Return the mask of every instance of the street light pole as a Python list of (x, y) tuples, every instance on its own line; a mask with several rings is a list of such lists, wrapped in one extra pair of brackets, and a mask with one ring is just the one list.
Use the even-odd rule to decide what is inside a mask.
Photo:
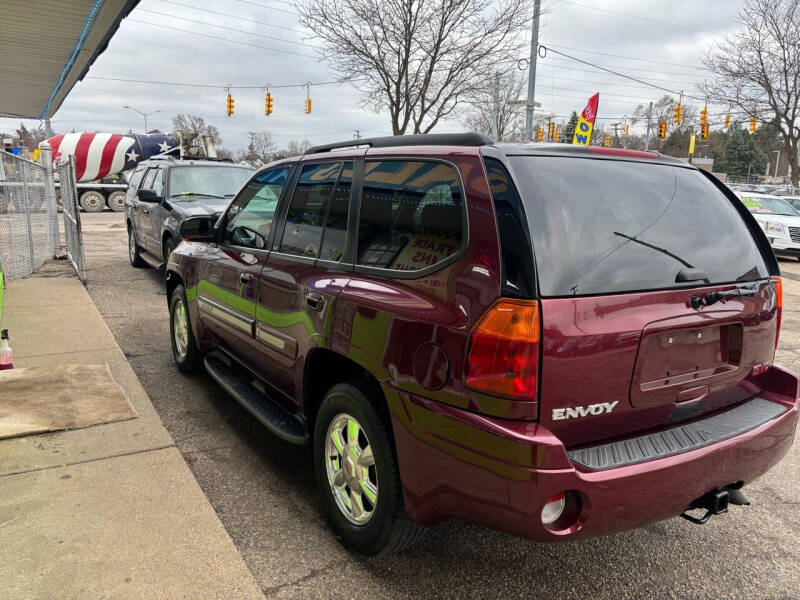
[(771, 153), (775, 153), (777, 152), (777, 156), (778, 155), (776, 160), (773, 178), (776, 179), (778, 175), (778, 169), (780, 158), (781, 151), (780, 150), (776, 150), (776, 151), (772, 151)]
[(144, 112), (140, 111), (135, 108), (125, 104), (124, 108), (132, 110), (137, 113), (144, 117), (144, 132), (146, 135), (148, 130), (147, 125), (147, 118), (148, 116), (156, 113), (163, 112), (161, 109), (148, 112)]

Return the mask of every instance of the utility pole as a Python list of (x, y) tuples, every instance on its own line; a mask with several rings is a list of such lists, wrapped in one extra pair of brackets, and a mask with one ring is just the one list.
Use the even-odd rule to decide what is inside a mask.
[(528, 93), (526, 107), (525, 143), (532, 141), (533, 123), (534, 101), (536, 70), (536, 64), (538, 53), (539, 20), (540, 16), (540, 0), (534, 0), (534, 10), (531, 39), (528, 81)]
[(358, 129), (354, 131), (354, 137), (356, 140), (360, 140), (361, 138), (360, 129), (359, 131)]
[(53, 132), (51, 126), (50, 117), (46, 118), (44, 122), (45, 128), (45, 132), (48, 138), (53, 137)]
[(248, 151), (250, 161), (253, 162), (255, 161), (255, 154), (254, 139), (257, 134), (254, 132), (248, 132), (250, 138), (249, 153)]
[(614, 129), (614, 136), (615, 142), (618, 141), (618, 127), (622, 125), (623, 124), (618, 122), (611, 125)]
[(499, 141), (500, 135), (500, 108), (499, 106), (500, 102), (499, 98), (500, 78), (500, 72), (495, 73), (493, 96), (493, 104), (492, 127), (493, 138), (497, 141)]
[(647, 119), (647, 123), (645, 141), (644, 150), (647, 151), (648, 149), (650, 136), (651, 126), (651, 119), (652, 113), (653, 103), (652, 100), (649, 104)]

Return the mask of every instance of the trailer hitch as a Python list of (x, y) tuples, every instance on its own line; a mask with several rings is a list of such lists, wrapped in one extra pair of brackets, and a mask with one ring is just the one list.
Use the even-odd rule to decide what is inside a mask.
[[(706, 523), (712, 516), (727, 513), (729, 504), (740, 505), (749, 505), (750, 503), (741, 491), (739, 485), (735, 485), (719, 489), (713, 490), (694, 500), (690, 504), (684, 512), (679, 516), (695, 524), (701, 525)], [(696, 509), (705, 509), (706, 513), (701, 517), (697, 517), (687, 512)]]

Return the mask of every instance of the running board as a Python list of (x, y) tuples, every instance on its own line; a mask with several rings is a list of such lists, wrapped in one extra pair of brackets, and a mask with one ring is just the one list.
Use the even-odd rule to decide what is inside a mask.
[(289, 413), (244, 377), (238, 373), (236, 368), (227, 362), (228, 358), (211, 352), (204, 360), (206, 369), (210, 376), (238, 402), (275, 435), (284, 440), (293, 444), (304, 445), (308, 443), (308, 435), (300, 418)]
[(146, 262), (149, 266), (157, 270), (161, 269), (164, 264), (164, 262), (160, 260), (156, 257), (148, 252), (140, 248), (139, 253), (140, 258)]

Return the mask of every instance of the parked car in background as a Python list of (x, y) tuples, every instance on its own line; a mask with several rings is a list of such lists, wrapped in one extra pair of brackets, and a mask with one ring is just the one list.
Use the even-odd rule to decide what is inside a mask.
[(792, 203), (792, 197), (755, 194), (746, 192), (741, 195), (742, 201), (763, 229), (772, 248), (776, 255), (800, 258), (800, 210)]
[(180, 226), (184, 219), (194, 216), (206, 216), (216, 220), (227, 207), (231, 199), (253, 172), (252, 168), (227, 162), (204, 160), (181, 160), (165, 157), (142, 161), (131, 175), (125, 198), (125, 211), (129, 242), (128, 246), (131, 265), (135, 267), (151, 266), (159, 269), (180, 242)]
[(746, 501), (740, 489), (775, 465), (792, 445), (797, 424), (800, 383), (795, 374), (773, 364), (782, 310), (782, 288), (777, 262), (760, 225), (731, 192), (713, 176), (679, 160), (649, 152), (550, 144), (496, 144), (476, 133), (365, 139), (312, 148), (304, 155), (265, 166), (244, 185), (220, 219), (189, 218), (181, 226), (182, 243), (169, 257), (166, 286), (173, 357), (181, 372), (204, 369), (274, 434), (291, 443), (312, 445), (317, 483), (334, 532), (346, 545), (368, 555), (396, 551), (416, 541), (425, 526), (455, 517), (549, 543), (625, 530), (679, 515), (698, 523)]

